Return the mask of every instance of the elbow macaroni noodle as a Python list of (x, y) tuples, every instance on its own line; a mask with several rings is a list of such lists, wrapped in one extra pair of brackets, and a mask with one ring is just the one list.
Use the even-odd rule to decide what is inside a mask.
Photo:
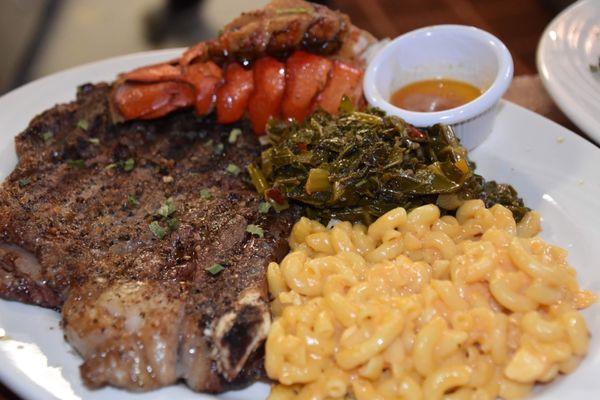
[(549, 382), (560, 373), (571, 373), (588, 350), (589, 335), (584, 319), (578, 310), (589, 306), (596, 298), (590, 293), (579, 289), (574, 270), (566, 263), (566, 251), (545, 243), (536, 236), (540, 228), (539, 216), (532, 211), (517, 225), (509, 210), (499, 205), (486, 209), (481, 200), (466, 201), (457, 211), (456, 217), (442, 216), (435, 205), (426, 205), (407, 212), (401, 208), (391, 210), (368, 227), (339, 221), (332, 229), (303, 217), (296, 223), (290, 237), (291, 251), (280, 264), (270, 263), (267, 273), (274, 320), (266, 345), (265, 367), (269, 377), (278, 382), (273, 388), (269, 400), (306, 399), (343, 399), (370, 400), (413, 399), (510, 399), (524, 397), (536, 382)]

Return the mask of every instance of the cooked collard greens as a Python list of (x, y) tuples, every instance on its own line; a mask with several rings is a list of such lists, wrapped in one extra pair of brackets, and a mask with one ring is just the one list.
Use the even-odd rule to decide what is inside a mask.
[(344, 110), (336, 117), (323, 112), (316, 112), (302, 124), (288, 123), (273, 121), (267, 131), (272, 146), (263, 151), (261, 156), (247, 168), (255, 188), (278, 210), (286, 207), (288, 200), (305, 204), (307, 216), (327, 222), (331, 218), (369, 223), (389, 210), (399, 206), (409, 209), (425, 204), (436, 203), (449, 214), (465, 199), (482, 198), (488, 206), (497, 203), (507, 206), (519, 220), (527, 210), (514, 189), (508, 185), (485, 181), (481, 176), (474, 174), (474, 164), (468, 161), (467, 153), (448, 126), (437, 125), (425, 130), (417, 129), (396, 116), (386, 116), (381, 110), (371, 109), (364, 111)]

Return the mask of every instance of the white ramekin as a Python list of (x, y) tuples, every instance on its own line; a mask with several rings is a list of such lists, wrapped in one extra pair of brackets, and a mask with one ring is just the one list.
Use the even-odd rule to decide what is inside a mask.
[[(497, 38), (489, 33), (474, 27), (458, 25), (439, 25), (419, 29), (400, 36), (387, 44), (370, 59), (367, 67), (363, 84), (366, 98), (369, 103), (418, 127), (427, 127), (438, 123), (451, 125), (464, 146), (470, 150), (482, 143), (491, 132), (497, 104), (509, 86), (513, 76), (513, 60), (506, 46)], [(399, 108), (391, 104), (389, 100), (394, 91), (412, 82), (431, 78), (452, 78), (470, 83), (481, 89), (483, 93), (476, 99), (462, 106), (443, 111), (433, 112), (415, 112)]]

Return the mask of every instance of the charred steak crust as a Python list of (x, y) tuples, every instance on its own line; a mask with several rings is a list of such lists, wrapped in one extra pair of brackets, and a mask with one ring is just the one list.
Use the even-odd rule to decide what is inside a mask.
[[(260, 153), (259, 145), (246, 124), (218, 126), (211, 117), (199, 118), (191, 112), (181, 112), (157, 121), (111, 124), (108, 101), (109, 84), (81, 85), (75, 102), (57, 106), (36, 117), (15, 140), (20, 163), (0, 187), (0, 297), (62, 310), (66, 338), (83, 355), (82, 376), (88, 387), (99, 387), (109, 384), (136, 390), (153, 389), (183, 379), (195, 390), (217, 392), (249, 383), (260, 375), (261, 348), (270, 323), (265, 273), (267, 262), (280, 259), (287, 250), (287, 239), (296, 211), (262, 214), (257, 210), (261, 199), (246, 182), (244, 167)], [(263, 227), (264, 239), (245, 232), (248, 223)], [(233, 144), (227, 139), (233, 126), (244, 131)], [(214, 276), (205, 270), (217, 262), (226, 268)], [(171, 197), (174, 209), (156, 213)], [(148, 227), (155, 220), (165, 237)], [(210, 196), (200, 194), (201, 189), (209, 189)]]

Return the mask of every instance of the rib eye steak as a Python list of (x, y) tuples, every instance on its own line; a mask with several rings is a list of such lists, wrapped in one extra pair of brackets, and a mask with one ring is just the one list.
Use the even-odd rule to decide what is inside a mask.
[(215, 123), (212, 117), (198, 117), (191, 111), (180, 112), (156, 121), (112, 124), (107, 98), (111, 87), (106, 84), (80, 86), (75, 102), (57, 106), (35, 118), (15, 140), (20, 163), (0, 187), (0, 297), (61, 310), (66, 338), (85, 359), (80, 371), (86, 384), (93, 388), (109, 384), (133, 390), (149, 390), (183, 380), (196, 391), (218, 392), (254, 381), (261, 370), (261, 347), (270, 323), (265, 276), (267, 262), (280, 258), (287, 250), (286, 239), (295, 216), (293, 211), (279, 213), (259, 211), (260, 196), (245, 182), (244, 167), (259, 154), (260, 146), (245, 122), (234, 126), (242, 132)]

